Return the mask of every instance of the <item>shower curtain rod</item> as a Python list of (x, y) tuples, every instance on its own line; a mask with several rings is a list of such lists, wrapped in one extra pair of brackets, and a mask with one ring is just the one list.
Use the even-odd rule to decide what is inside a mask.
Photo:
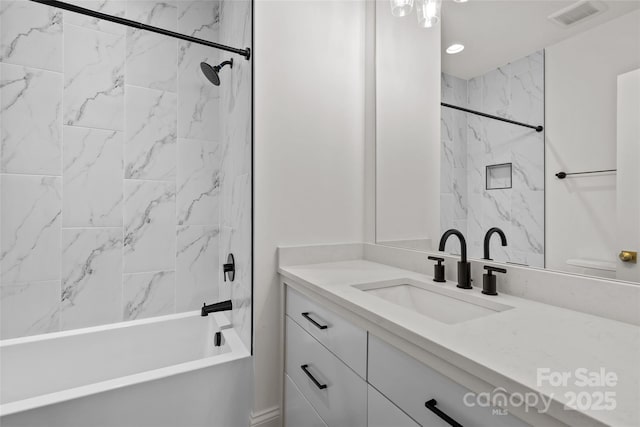
[(441, 106), (442, 106), (462, 111), (473, 114), (505, 122), (525, 127), (533, 129), (537, 132), (542, 132), (544, 128), (541, 126), (530, 125), (525, 123), (515, 121), (501, 117), (480, 112), (462, 107), (457, 106), (442, 102), (441, 101)]
[(250, 48), (240, 49), (205, 40), (175, 32), (152, 26), (135, 21), (102, 13), (60, 1), (54, 0), (31, 0), (31, 1), (49, 6), (58, 8), (77, 13), (112, 22), (131, 27), (148, 31), (175, 38), (202, 45), (222, 50), (240, 55), (249, 60), (251, 56), (251, 52)]

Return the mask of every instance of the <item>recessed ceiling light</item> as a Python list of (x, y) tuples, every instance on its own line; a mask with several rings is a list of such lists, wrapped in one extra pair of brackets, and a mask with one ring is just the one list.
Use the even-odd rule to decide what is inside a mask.
[(465, 3), (469, 0), (454, 0), (454, 2), (461, 3)]
[(464, 45), (457, 43), (452, 44), (446, 48), (446, 53), (451, 54), (456, 54), (462, 52), (464, 49)]

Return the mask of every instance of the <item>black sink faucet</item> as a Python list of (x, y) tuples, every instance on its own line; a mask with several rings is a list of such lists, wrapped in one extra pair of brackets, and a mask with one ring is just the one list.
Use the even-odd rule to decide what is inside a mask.
[(498, 233), (501, 239), (502, 246), (507, 246), (507, 241), (506, 237), (504, 233), (501, 229), (497, 227), (492, 227), (494, 228), (489, 229), (486, 234), (484, 238), (484, 254), (483, 259), (488, 260), (492, 260), (490, 257), (490, 239), (494, 233)]
[(467, 260), (467, 248), (466, 241), (463, 235), (459, 230), (453, 229), (449, 229), (443, 234), (439, 243), (439, 251), (444, 251), (446, 242), (451, 235), (455, 235), (460, 240), (461, 254), (461, 259), (458, 263), (458, 283), (457, 287), (464, 289), (472, 289), (471, 283), (470, 264)]
[(208, 314), (221, 311), (227, 311), (232, 310), (232, 301), (230, 300), (220, 302), (209, 305), (203, 304), (203, 307), (201, 309), (201, 316), (208, 316)]

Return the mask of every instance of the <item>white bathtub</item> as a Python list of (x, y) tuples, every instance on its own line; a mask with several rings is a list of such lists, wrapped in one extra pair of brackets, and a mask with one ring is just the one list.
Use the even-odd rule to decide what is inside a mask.
[[(250, 354), (224, 316), (219, 313), (202, 318), (197, 311), (58, 333), (0, 341), (0, 422), (1, 426), (122, 427), (161, 426), (180, 427), (202, 426), (221, 427), (247, 427), (249, 420), (252, 373)], [(214, 336), (217, 331), (222, 331), (223, 341), (221, 347), (214, 347)]]

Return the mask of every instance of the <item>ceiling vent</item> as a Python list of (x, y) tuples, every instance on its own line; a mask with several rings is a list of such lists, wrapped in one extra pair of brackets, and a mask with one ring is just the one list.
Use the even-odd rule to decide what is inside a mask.
[(603, 12), (607, 9), (606, 5), (600, 1), (586, 0), (582, 0), (558, 11), (549, 16), (548, 19), (563, 27), (570, 27), (595, 16)]

